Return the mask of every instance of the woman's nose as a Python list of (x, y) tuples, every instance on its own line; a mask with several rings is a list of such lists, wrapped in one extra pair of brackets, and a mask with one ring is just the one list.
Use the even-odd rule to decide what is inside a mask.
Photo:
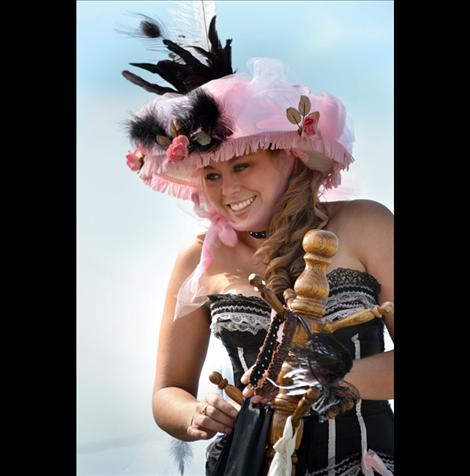
[(236, 177), (232, 176), (225, 176), (223, 179), (222, 191), (223, 195), (227, 196), (231, 196), (241, 191), (241, 187), (240, 183)]

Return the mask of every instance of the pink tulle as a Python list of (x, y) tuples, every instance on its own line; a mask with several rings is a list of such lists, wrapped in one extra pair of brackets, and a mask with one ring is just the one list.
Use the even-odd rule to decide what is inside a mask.
[(196, 212), (200, 217), (209, 219), (211, 223), (206, 233), (202, 247), (200, 260), (194, 271), (186, 279), (180, 287), (177, 297), (175, 310), (173, 319), (177, 319), (187, 315), (204, 304), (208, 293), (207, 289), (204, 282), (204, 274), (213, 260), (213, 255), (212, 250), (218, 238), (224, 244), (231, 247), (235, 246), (238, 241), (237, 234), (227, 219), (214, 210), (206, 210), (201, 204), (198, 192), (193, 192), (190, 197), (194, 204), (194, 208)]

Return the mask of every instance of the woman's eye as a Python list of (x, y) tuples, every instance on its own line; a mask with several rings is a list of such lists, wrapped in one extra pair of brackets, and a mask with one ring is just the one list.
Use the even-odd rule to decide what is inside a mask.
[(214, 173), (210, 173), (205, 176), (206, 181), (207, 180), (210, 181), (214, 181), (218, 179), (219, 178), (219, 174)]
[(247, 168), (251, 164), (244, 163), (242, 164), (238, 164), (234, 166), (234, 170), (237, 172), (239, 172)]

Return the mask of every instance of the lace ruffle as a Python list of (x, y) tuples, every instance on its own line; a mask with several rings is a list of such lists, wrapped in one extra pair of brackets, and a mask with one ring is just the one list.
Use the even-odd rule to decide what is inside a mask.
[[(377, 302), (377, 297), (380, 290), (380, 285), (376, 279), (367, 272), (344, 268), (336, 268), (327, 274), (330, 287), (330, 293), (326, 303), (326, 311), (323, 318), (323, 322), (340, 320), (357, 311), (375, 306)], [(246, 331), (255, 335), (262, 329), (267, 330), (270, 322), (271, 308), (263, 299), (257, 296), (247, 296), (240, 294), (212, 294), (208, 296), (211, 302), (210, 306), (212, 323), (211, 328), (218, 338), (222, 329), (230, 331)]]
[(220, 337), (220, 334), (223, 329), (230, 331), (250, 332), (251, 334), (256, 335), (261, 330), (266, 331), (269, 326), (270, 318), (251, 313), (235, 312), (225, 312), (223, 313), (219, 313), (214, 316), (210, 328), (216, 337)]
[[(305, 473), (304, 476), (356, 476), (361, 474), (361, 453), (356, 453), (349, 456), (333, 466), (329, 466), (325, 468)], [(376, 452), (381, 458), (388, 470), (394, 473), (394, 458), (382, 452)]]
[(348, 268), (339, 267), (334, 269), (326, 275), (330, 286), (330, 295), (334, 293), (335, 288), (340, 288), (344, 286), (361, 287), (365, 287), (370, 289), (375, 297), (377, 297), (381, 286), (374, 276), (365, 271), (361, 271)]

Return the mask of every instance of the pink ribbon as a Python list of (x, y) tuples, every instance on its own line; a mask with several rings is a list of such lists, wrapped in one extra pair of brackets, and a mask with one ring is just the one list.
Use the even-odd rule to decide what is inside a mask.
[(206, 234), (201, 252), (201, 261), (200, 259), (198, 274), (201, 274), (209, 266), (213, 259), (212, 247), (214, 246), (217, 237), (226, 245), (231, 247), (235, 246), (238, 241), (238, 236), (228, 220), (215, 210), (207, 211), (200, 206), (200, 201), (198, 193), (194, 193), (191, 198), (195, 206), (195, 210), (198, 215), (202, 217), (210, 220), (211, 224)]
[(378, 473), (382, 476), (393, 476), (393, 474), (385, 465), (382, 459), (374, 451), (369, 449), (368, 451), (364, 451), (362, 456), (361, 467), (362, 472), (366, 475), (373, 475), (372, 469), (373, 470)]

